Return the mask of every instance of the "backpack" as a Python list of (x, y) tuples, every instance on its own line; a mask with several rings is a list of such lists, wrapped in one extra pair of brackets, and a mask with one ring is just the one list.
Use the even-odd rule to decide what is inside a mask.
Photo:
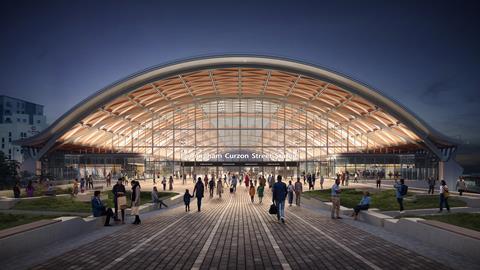
[(403, 196), (407, 195), (408, 190), (408, 186), (404, 184), (405, 185), (402, 185), (400, 190), (400, 194)]

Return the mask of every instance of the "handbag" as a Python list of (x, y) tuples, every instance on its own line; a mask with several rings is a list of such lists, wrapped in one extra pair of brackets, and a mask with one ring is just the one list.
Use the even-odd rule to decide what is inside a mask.
[(127, 208), (127, 203), (126, 196), (119, 196), (121, 197), (117, 197), (117, 204), (119, 208), (123, 210)]
[(131, 209), (131, 215), (139, 215), (139, 207), (137, 206), (132, 206)]
[(273, 215), (277, 214), (277, 208), (275, 204), (272, 204), (269, 209), (269, 214)]

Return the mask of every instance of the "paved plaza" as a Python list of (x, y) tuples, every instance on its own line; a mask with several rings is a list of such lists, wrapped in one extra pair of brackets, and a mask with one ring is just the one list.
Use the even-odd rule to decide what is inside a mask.
[(205, 197), (202, 212), (197, 212), (195, 198), (191, 203), (191, 212), (185, 213), (183, 206), (175, 207), (143, 219), (141, 226), (126, 225), (110, 234), (102, 237), (38, 264), (32, 269), (283, 269), (450, 269), (440, 263), (394, 244), (340, 220), (333, 220), (327, 215), (301, 207), (286, 207), (286, 224), (279, 223), (275, 217), (267, 213), (271, 198), (267, 189), (263, 204), (259, 204), (256, 196), (255, 203), (251, 203), (245, 187), (241, 186), (235, 194), (225, 193), (222, 199)]

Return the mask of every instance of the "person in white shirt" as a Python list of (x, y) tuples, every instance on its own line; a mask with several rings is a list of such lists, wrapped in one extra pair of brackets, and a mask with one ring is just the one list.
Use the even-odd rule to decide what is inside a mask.
[(444, 204), (448, 212), (450, 212), (450, 208), (448, 202), (449, 195), (449, 191), (448, 186), (447, 186), (445, 181), (443, 180), (441, 180), (440, 191), (440, 208), (439, 212), (440, 214), (443, 210), (443, 206)]

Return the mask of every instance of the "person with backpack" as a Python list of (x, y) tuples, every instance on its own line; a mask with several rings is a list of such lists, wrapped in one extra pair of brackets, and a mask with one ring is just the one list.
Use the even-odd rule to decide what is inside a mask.
[(404, 182), (404, 178), (400, 179), (400, 182), (396, 181), (395, 182), (394, 187), (396, 191), (396, 198), (398, 203), (400, 207), (400, 213), (404, 213), (403, 197), (407, 195), (408, 187)]

